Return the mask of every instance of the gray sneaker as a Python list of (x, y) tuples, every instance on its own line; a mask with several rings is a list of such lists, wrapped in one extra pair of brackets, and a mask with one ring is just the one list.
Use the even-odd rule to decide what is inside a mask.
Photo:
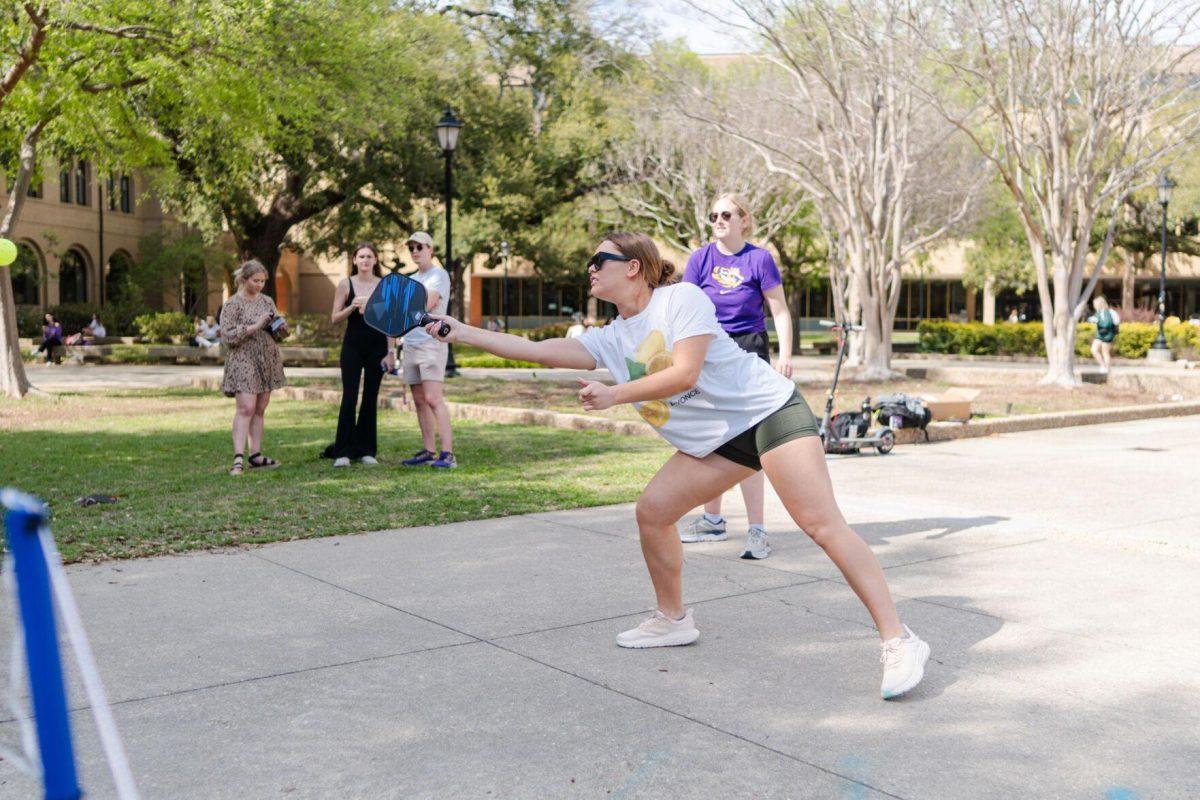
[(725, 520), (721, 519), (719, 523), (712, 523), (702, 514), (690, 524), (680, 529), (680, 540), (684, 543), (711, 542), (724, 541), (727, 537)]
[(771, 551), (768, 535), (764, 529), (760, 528), (750, 528), (747, 535), (744, 551), (740, 558), (747, 559), (764, 559), (768, 557)]

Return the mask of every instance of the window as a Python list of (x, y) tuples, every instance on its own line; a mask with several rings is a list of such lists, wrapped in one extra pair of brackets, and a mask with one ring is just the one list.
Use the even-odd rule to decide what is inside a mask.
[(77, 249), (70, 249), (62, 258), (59, 271), (59, 303), (83, 303), (88, 301), (86, 259)]
[(128, 254), (123, 251), (119, 251), (112, 254), (108, 260), (108, 270), (105, 279), (105, 297), (107, 302), (113, 302), (121, 299), (127, 289), (127, 280), (132, 268), (132, 261)]
[(115, 211), (117, 207), (117, 204), (115, 190), (115, 180), (111, 175), (107, 177), (106, 185), (108, 210)]
[(124, 213), (133, 213), (133, 201), (132, 194), (133, 190), (131, 178), (127, 175), (123, 175), (120, 180), (120, 210)]
[(27, 191), (27, 196), (33, 198), (42, 198), (43, 194), (43, 179), (41, 175), (34, 175), (31, 178)]
[(80, 161), (76, 165), (74, 172), (75, 182), (75, 203), (86, 206), (90, 204), (90, 172), (88, 162), (84, 161)]
[(60, 201), (64, 203), (71, 203), (71, 170), (67, 168), (61, 171), (59, 177)]
[(18, 257), (11, 267), (11, 275), (15, 304), (20, 305), (38, 305), (40, 301), (39, 280), (41, 271), (40, 262), (35, 251), (28, 244), (18, 244)]

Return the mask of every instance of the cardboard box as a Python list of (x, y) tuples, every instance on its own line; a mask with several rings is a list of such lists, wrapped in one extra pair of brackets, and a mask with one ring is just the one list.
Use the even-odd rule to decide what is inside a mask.
[(979, 395), (981, 390), (961, 387), (952, 387), (937, 395), (924, 395), (922, 398), (931, 412), (933, 421), (944, 420), (969, 420), (971, 415), (971, 402)]

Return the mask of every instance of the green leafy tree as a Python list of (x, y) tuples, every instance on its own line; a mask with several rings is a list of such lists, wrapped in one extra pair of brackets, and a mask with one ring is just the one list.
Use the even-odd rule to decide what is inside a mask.
[[(0, 60), (0, 165), (7, 177), (8, 196), (0, 223), (0, 236), (9, 237), (19, 219), (30, 182), (36, 177), (43, 157), (67, 158), (85, 153), (103, 167), (139, 164), (151, 159), (159, 144), (143, 136), (112, 135), (125, 128), (131, 91), (156, 79), (167, 64), (201, 59), (214, 52), (213, 37), (205, 37), (206, 0), (167, 4), (146, 0), (35, 0), (0, 13), (0, 41), (5, 45)], [(0, 266), (0, 390), (10, 396), (21, 397), (30, 389), (20, 357), (9, 268)]]

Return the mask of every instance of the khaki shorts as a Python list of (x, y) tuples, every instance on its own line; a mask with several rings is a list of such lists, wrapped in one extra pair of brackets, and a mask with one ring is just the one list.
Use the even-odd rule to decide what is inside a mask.
[(426, 381), (444, 381), (448, 351), (448, 344), (434, 340), (417, 345), (404, 345), (402, 352), (403, 379), (406, 385), (420, 384)]

